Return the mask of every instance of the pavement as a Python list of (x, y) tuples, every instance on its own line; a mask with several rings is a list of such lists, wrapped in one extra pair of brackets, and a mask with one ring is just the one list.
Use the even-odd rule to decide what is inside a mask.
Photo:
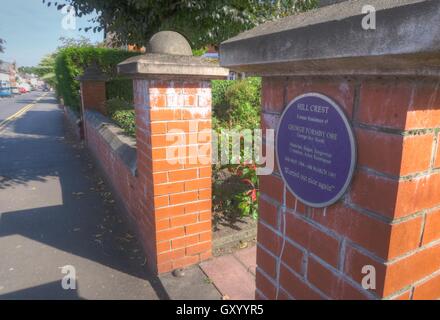
[(205, 273), (220, 292), (222, 295), (223, 299), (234, 300), (254, 300), (256, 287), (255, 286), (256, 262), (256, 246), (253, 245), (248, 248), (238, 250), (231, 254), (223, 255), (201, 263), (200, 266)]
[[(121, 210), (85, 148), (65, 131), (63, 112), (59, 108), (51, 94), (44, 96), (24, 113), (5, 122), (12, 115), (37, 99), (43, 93), (31, 93), (17, 97), (0, 100), (0, 299), (211, 299), (218, 300), (222, 296), (197, 265), (187, 270), (184, 277), (176, 278), (169, 274), (158, 277), (147, 271), (145, 258), (133, 232), (125, 220)], [(75, 289), (62, 289), (63, 277), (75, 275), (76, 282), (68, 278), (67, 284), (75, 283)]]

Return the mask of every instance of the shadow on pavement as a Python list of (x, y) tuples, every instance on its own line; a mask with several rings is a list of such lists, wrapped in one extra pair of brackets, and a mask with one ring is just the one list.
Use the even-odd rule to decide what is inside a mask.
[(0, 296), (0, 299), (5, 300), (63, 300), (81, 300), (77, 293), (78, 288), (75, 290), (60, 290), (60, 283), (57, 281), (21, 290), (6, 294)]
[[(25, 117), (17, 119), (6, 134), (0, 133), (0, 241), (6, 241), (9, 236), (19, 235), (36, 243), (43, 244), (67, 253), (89, 260), (149, 282), (158, 299), (169, 299), (169, 295), (157, 276), (148, 271), (142, 249), (129, 227), (123, 215), (115, 203), (87, 153), (78, 142), (74, 141), (70, 134), (65, 135), (62, 111), (53, 107), (48, 110), (34, 110), (27, 112)], [(0, 299), (54, 298), (59, 299), (78, 299), (77, 294), (61, 289), (60, 282), (56, 281), (35, 287), (0, 295)], [(41, 200), (47, 202), (45, 206), (34, 207), (34, 203), (27, 198), (27, 191), (32, 187), (45, 189), (44, 197), (60, 199), (59, 204), (51, 205), (51, 201)], [(6, 206), (7, 198), (21, 199), (16, 210)], [(55, 99), (47, 99), (48, 103), (53, 103)], [(32, 264), (28, 269), (32, 277)], [(34, 135), (42, 135), (35, 139)]]

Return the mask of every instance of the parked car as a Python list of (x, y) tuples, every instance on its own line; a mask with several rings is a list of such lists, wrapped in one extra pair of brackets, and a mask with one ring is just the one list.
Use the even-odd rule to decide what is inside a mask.
[(29, 84), (25, 83), (20, 83), (18, 86), (20, 94), (21, 93), (26, 93), (31, 91), (31, 88)]
[(12, 93), (9, 81), (4, 80), (0, 80), (0, 97), (8, 97), (12, 95)]

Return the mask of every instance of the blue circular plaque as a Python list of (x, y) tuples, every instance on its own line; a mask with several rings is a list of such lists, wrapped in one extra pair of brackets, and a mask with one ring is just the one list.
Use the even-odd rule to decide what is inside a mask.
[(281, 175), (287, 187), (300, 201), (309, 206), (319, 208), (327, 207), (335, 203), (342, 197), (349, 185), (353, 176), (356, 162), (356, 146), (353, 132), (348, 120), (341, 108), (330, 97), (317, 93), (308, 93), (297, 97), (286, 107), (281, 117), (276, 136), (276, 147), (277, 159)]

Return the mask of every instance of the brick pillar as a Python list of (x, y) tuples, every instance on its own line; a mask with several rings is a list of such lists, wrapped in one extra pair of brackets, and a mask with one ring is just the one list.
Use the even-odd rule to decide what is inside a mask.
[[(286, 213), (286, 242), (280, 272), (280, 298), (289, 297), (305, 299), (318, 298), (347, 299), (408, 298), (421, 299), (434, 299), (440, 297), (440, 245), (440, 216), (438, 208), (440, 204), (440, 187), (438, 135), (440, 128), (440, 81), (431, 79), (366, 79), (265, 77), (263, 81), (263, 106), (262, 121), (265, 128), (276, 128), (280, 115), (288, 101), (305, 92), (319, 92), (332, 97), (344, 108), (354, 128), (358, 147), (358, 165), (352, 185), (342, 200), (336, 204), (325, 209), (309, 208), (299, 201), (286, 189), (277, 169), (271, 176), (261, 176), (261, 190), (258, 259), (259, 271), (257, 277), (258, 297), (275, 298), (277, 279), (276, 267), (282, 244), (283, 226), (280, 217), (285, 207)], [(377, 290), (366, 290), (362, 289), (363, 267), (370, 265), (376, 268)]]
[[(176, 48), (176, 44), (184, 40), (183, 45), (179, 50), (187, 55), (178, 55), (172, 51), (167, 51), (160, 55), (148, 54), (127, 61), (119, 65), (119, 72), (134, 77), (134, 95), (135, 99), (138, 178), (143, 189), (143, 207), (154, 234), (144, 243), (150, 267), (159, 274), (194, 264), (211, 257), (211, 225), (211, 85), (209, 79), (224, 78), (228, 73), (227, 69), (223, 69), (203, 59), (191, 56), (191, 51), (185, 40), (178, 34), (164, 32), (153, 37), (161, 46), (169, 40), (172, 48)], [(150, 41), (150, 51), (155, 49), (154, 41)]]
[(81, 104), (83, 109), (92, 110), (99, 112), (104, 115), (108, 114), (105, 107), (106, 97), (106, 82), (108, 78), (101, 70), (96, 63), (97, 62), (92, 62), (85, 70), (83, 74), (76, 79), (80, 81), (81, 99)]
[(80, 81), (80, 88), (81, 102), (80, 117), (79, 130), (81, 139), (87, 139), (87, 135), (84, 123), (84, 110), (93, 110), (107, 116), (107, 113), (105, 104), (106, 100), (106, 82), (108, 78), (100, 69), (94, 61), (84, 71), (83, 75), (75, 78)]
[(81, 96), (81, 102), (84, 109), (96, 111), (106, 116), (107, 112), (105, 107), (106, 97), (106, 85), (105, 81), (87, 80), (82, 80), (80, 84)]
[[(405, 4), (392, 4), (377, 11), (377, 29), (373, 31), (361, 29), (361, 8), (370, 1), (338, 4), (339, 8), (325, 7), (315, 14), (323, 19), (305, 27), (301, 25), (302, 15), (292, 16), (272, 34), (259, 32), (265, 28), (253, 30), (222, 45), (222, 65), (235, 67), (238, 71), (256, 72), (263, 75), (262, 127), (276, 129), (282, 112), (291, 100), (307, 92), (321, 93), (333, 99), (344, 111), (355, 133), (358, 155), (354, 177), (347, 191), (337, 203), (324, 209), (311, 208), (298, 201), (287, 189), (277, 168), (272, 175), (260, 177), (261, 198), (258, 237), (256, 298), (264, 299), (440, 299), (440, 150), (439, 146), (440, 118), (440, 74), (439, 43), (431, 40), (417, 45), (419, 36), (415, 31), (396, 34), (393, 30), (408, 30), (424, 26), (432, 38), (440, 34), (438, 19), (440, 2), (421, 1)], [(350, 5), (351, 16), (338, 16), (337, 12), (342, 12)], [(417, 12), (421, 12), (419, 18), (408, 22)], [(421, 56), (431, 62), (426, 65)]]

